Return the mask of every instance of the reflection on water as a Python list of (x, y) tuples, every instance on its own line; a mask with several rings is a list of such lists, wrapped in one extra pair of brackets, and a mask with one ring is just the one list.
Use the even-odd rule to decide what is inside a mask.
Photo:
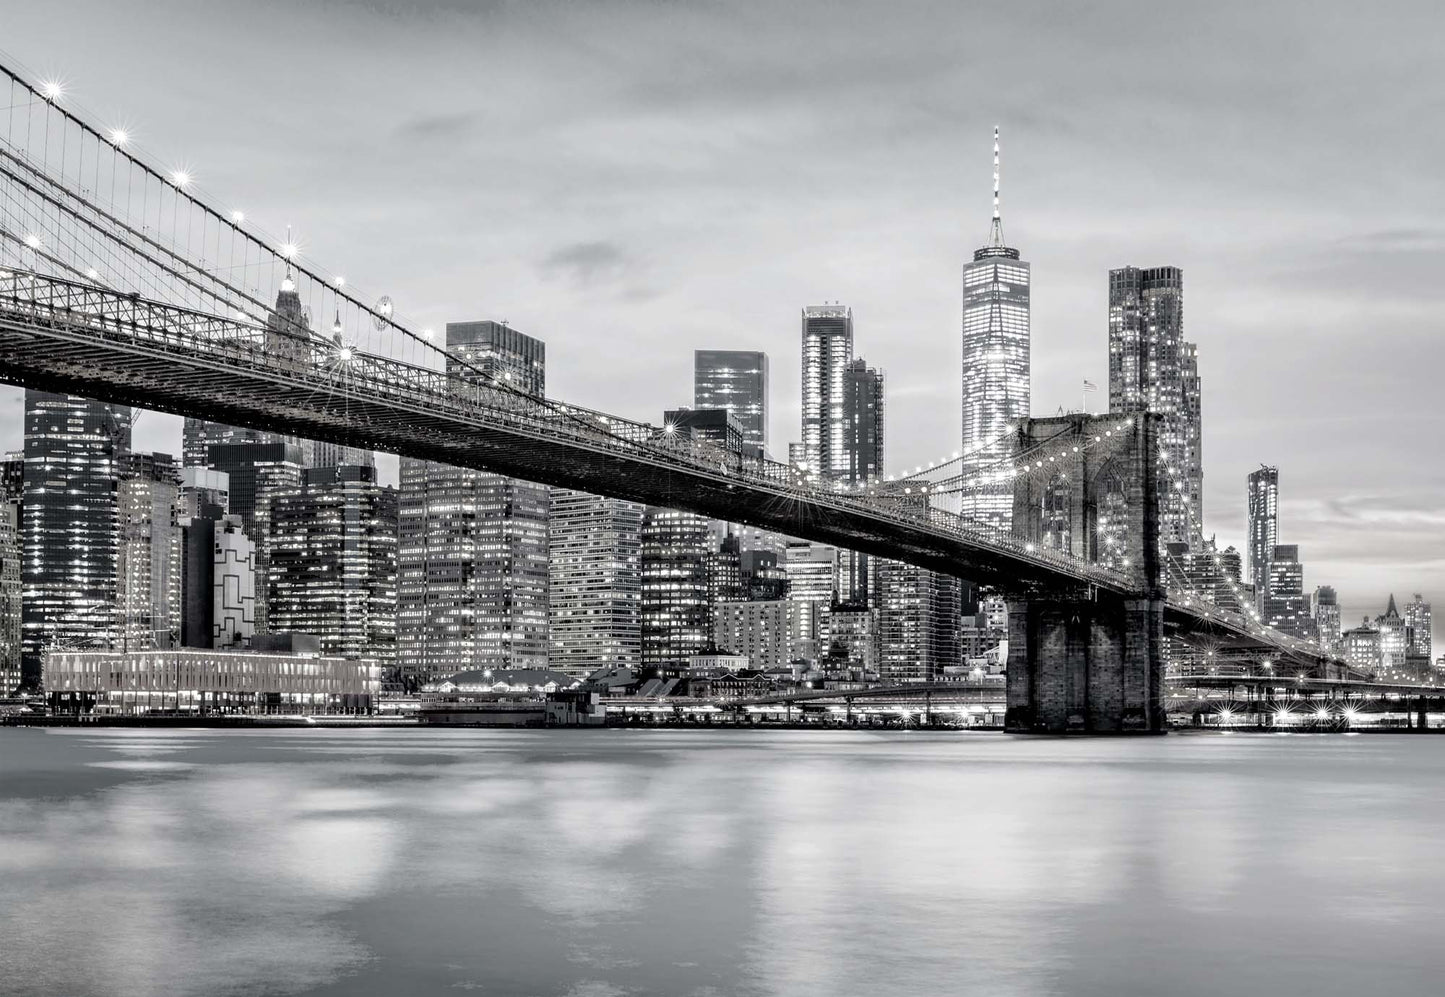
[(909, 733), (589, 731), (0, 731), (0, 736), (0, 992), (111, 995), (286, 993), (606, 995), (767, 994), (1380, 994), (1439, 992), (1445, 959), (1436, 940), (1445, 910), (1445, 802), (1437, 791), (1445, 737), (1177, 736), (1162, 739), (1071, 741)]

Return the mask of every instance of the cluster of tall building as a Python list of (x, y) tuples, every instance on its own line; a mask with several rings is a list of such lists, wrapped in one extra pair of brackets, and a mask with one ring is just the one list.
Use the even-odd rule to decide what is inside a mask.
[(1432, 616), (1430, 603), (1417, 593), (1400, 614), (1393, 593), (1383, 614), (1363, 620), (1360, 626), (1343, 631), (1338, 593), (1332, 585), (1319, 585), (1308, 591), (1298, 544), (1279, 544), (1280, 475), (1278, 467), (1263, 465), (1247, 477), (1247, 576), (1235, 575), (1235, 589), (1258, 613), (1260, 621), (1290, 636), (1317, 643), (1326, 652), (1338, 655), (1360, 670), (1407, 682), (1429, 676), (1433, 667)]

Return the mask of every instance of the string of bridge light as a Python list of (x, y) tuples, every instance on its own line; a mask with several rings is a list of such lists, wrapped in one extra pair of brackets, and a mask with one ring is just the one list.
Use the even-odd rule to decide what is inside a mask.
[[(171, 187), (190, 204), (219, 220), (226, 220), (248, 239), (367, 315), (378, 323), (378, 331), (394, 330), (423, 347), (468, 367), (473, 365), (434, 344), (435, 330), (423, 328), (419, 335), (396, 321), (394, 306), (389, 298), (384, 296), (373, 305), (368, 305), (351, 292), (343, 275), (328, 273), (311, 261), (301, 262), (301, 242), (288, 234), (284, 239), (274, 236), (247, 219), (246, 213), (238, 209), (222, 212), (200, 195), (196, 171), (189, 163), (181, 163), (166, 169), (155, 168), (141, 158), (135, 146), (135, 134), (129, 124), (105, 128), (95, 126), (83, 118), (78, 111), (61, 106), (69, 91), (66, 81), (53, 77), (31, 84), (16, 72), (5, 68), (8, 76), (83, 130), (105, 141), (128, 163)], [(237, 309), (237, 319), (254, 325), (260, 317)], [(31, 249), (41, 249), (40, 238), (31, 232), (26, 240)], [(99, 268), (92, 266), (83, 271), (89, 279), (96, 280), (102, 276)], [(340, 317), (338, 310), (332, 327), (334, 331)], [(239, 290), (233, 285), (227, 285), (233, 293)]]
[[(1046, 464), (1052, 464), (1111, 441), (1117, 435), (1121, 435), (1133, 425), (1133, 419), (1129, 418), (1099, 433), (1095, 433), (1091, 439), (1085, 438), (1084, 442), (1061, 446), (1052, 453), (1045, 454), (1046, 444), (1042, 444), (1003, 461), (1012, 464), (1008, 470), (995, 472), (995, 481), (1000, 483), (1043, 469)], [(845, 491), (851, 489), (874, 492), (881, 491), (886, 495), (898, 495), (897, 490), (884, 487), (896, 483), (892, 477), (883, 480), (875, 479), (850, 484), (843, 482), (836, 485), (834, 490)], [(925, 495), (947, 493), (944, 483), (917, 486), (916, 493)], [(909, 496), (915, 493), (914, 486), (905, 486), (902, 493)], [(1020, 455), (1031, 459), (1015, 463)], [(1065, 434), (1059, 435), (1070, 435), (1070, 439), (1077, 439), (1077, 435)]]
[[(59, 113), (63, 140), (67, 123), (78, 129), (81, 142), (94, 140), (98, 148), (107, 147), (126, 164), (128, 185), (133, 171), (158, 184), (157, 191), (174, 190), (179, 199), (172, 213), (173, 225), (179, 223), (179, 207), (184, 202), (188, 227), (194, 210), (201, 213), (201, 252), (206, 254), (207, 228), (241, 233), (242, 244), (256, 247), (262, 256), (254, 265), (246, 254), (241, 267), (262, 266), (268, 258), (284, 265), (285, 277), (278, 283), (282, 290), (296, 290), (291, 268), (311, 281), (310, 295), (323, 295), (323, 310), (318, 317), (324, 323), (324, 295), (328, 293), (372, 320), (377, 332), (391, 332), (445, 359), (447, 369), (455, 365), (482, 376), (490, 386), (554, 411), (556, 403), (534, 397), (434, 343), (435, 331), (425, 327), (419, 336), (396, 321), (392, 300), (383, 296), (374, 307), (363, 303), (348, 288), (345, 278), (300, 261), (302, 245), (288, 234), (284, 241), (273, 237), (253, 223), (246, 225), (246, 214), (238, 209), (226, 214), (199, 195), (195, 171), (187, 163), (165, 170), (151, 166), (134, 150), (134, 135), (129, 124), (105, 129), (93, 124), (78, 112), (59, 106), (68, 91), (63, 81), (52, 79), (33, 84), (6, 65), (0, 67), (12, 86), (32, 95), (31, 105), (46, 106), (47, 116), (42, 123), (42, 137), (50, 141), (49, 111)], [(194, 258), (189, 228), (185, 248), (164, 246), (164, 230), (157, 224), (154, 238), (131, 229), (132, 240), (123, 239), (122, 227), (113, 217), (105, 226), (106, 213), (68, 184), (68, 170), (62, 161), (55, 176), (48, 155), (37, 157), (45, 169), (36, 172), (36, 178), (53, 187), (66, 206), (54, 200), (58, 225), (63, 209), (67, 224), (85, 226), (84, 235), (116, 247), (142, 268), (134, 272), (128, 291), (136, 290), (135, 283), (160, 286), (158, 279), (180, 281), (194, 291), (224, 302), (227, 296), (248, 300), (255, 310), (236, 309), (236, 320), (250, 327), (268, 324), (275, 311)], [(345, 343), (339, 307), (334, 314), (331, 343), (312, 327), (308, 308), (304, 309), (308, 321), (290, 323), (305, 340), (315, 339), (334, 349), (331, 360), (345, 363), (362, 356), (353, 343)], [(176, 268), (169, 267), (139, 243), (147, 243), (176, 261)], [(83, 271), (88, 279), (100, 285), (101, 270), (92, 264)], [(32, 231), (26, 243), (32, 251), (42, 250), (41, 237)], [(79, 276), (82, 271), (47, 253), (45, 257)], [(213, 289), (206, 290), (186, 273), (205, 278)], [(102, 198), (98, 184), (90, 188), (97, 202)], [(156, 208), (158, 223), (164, 218), (163, 201)], [(78, 183), (86, 190), (83, 161)], [(70, 209), (70, 201), (84, 209), (81, 213)], [(159, 268), (167, 277), (146, 268)]]

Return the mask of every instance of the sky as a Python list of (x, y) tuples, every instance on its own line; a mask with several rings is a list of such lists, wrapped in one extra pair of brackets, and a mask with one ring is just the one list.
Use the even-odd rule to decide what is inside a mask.
[[(1262, 462), (1280, 466), (1280, 542), (1300, 544), (1307, 586), (1334, 584), (1348, 624), (1418, 590), (1445, 608), (1445, 412), (1438, 395), (1445, 355), (1445, 35), (1434, 3), (940, 3), (392, 2), (378, 0), (0, 3), (0, 51), (28, 70), (65, 79), (72, 100), (103, 120), (124, 122), (142, 149), (163, 163), (186, 163), (207, 191), (275, 232), (291, 225), (308, 256), (422, 325), (501, 318), (548, 343), (548, 395), (650, 421), (690, 400), (694, 348), (763, 349), (772, 361), (771, 450), (799, 437), (799, 308), (835, 299), (854, 307), (856, 351), (888, 372), (888, 468), (910, 468), (960, 449), (961, 265), (989, 234), (993, 126), (1003, 129), (1003, 230), (1033, 267), (1033, 414), (1078, 407), (1082, 379), (1107, 384), (1107, 273), (1110, 267), (1176, 265), (1185, 271), (1185, 335), (1198, 344), (1203, 388), (1206, 531), (1243, 548), (1245, 476)], [(179, 451), (179, 421), (152, 412), (137, 424), (137, 447)], [(0, 449), (21, 445), (21, 392), (0, 386)]]

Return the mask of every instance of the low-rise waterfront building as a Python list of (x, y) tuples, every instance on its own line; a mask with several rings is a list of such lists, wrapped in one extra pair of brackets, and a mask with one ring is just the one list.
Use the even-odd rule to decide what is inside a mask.
[(375, 659), (329, 657), (311, 654), (267, 653), (186, 648), (171, 650), (110, 651), (51, 651), (44, 656), (43, 677), (53, 710), (59, 713), (133, 716), (149, 714), (345, 713), (368, 712), (380, 687), (380, 666)]

